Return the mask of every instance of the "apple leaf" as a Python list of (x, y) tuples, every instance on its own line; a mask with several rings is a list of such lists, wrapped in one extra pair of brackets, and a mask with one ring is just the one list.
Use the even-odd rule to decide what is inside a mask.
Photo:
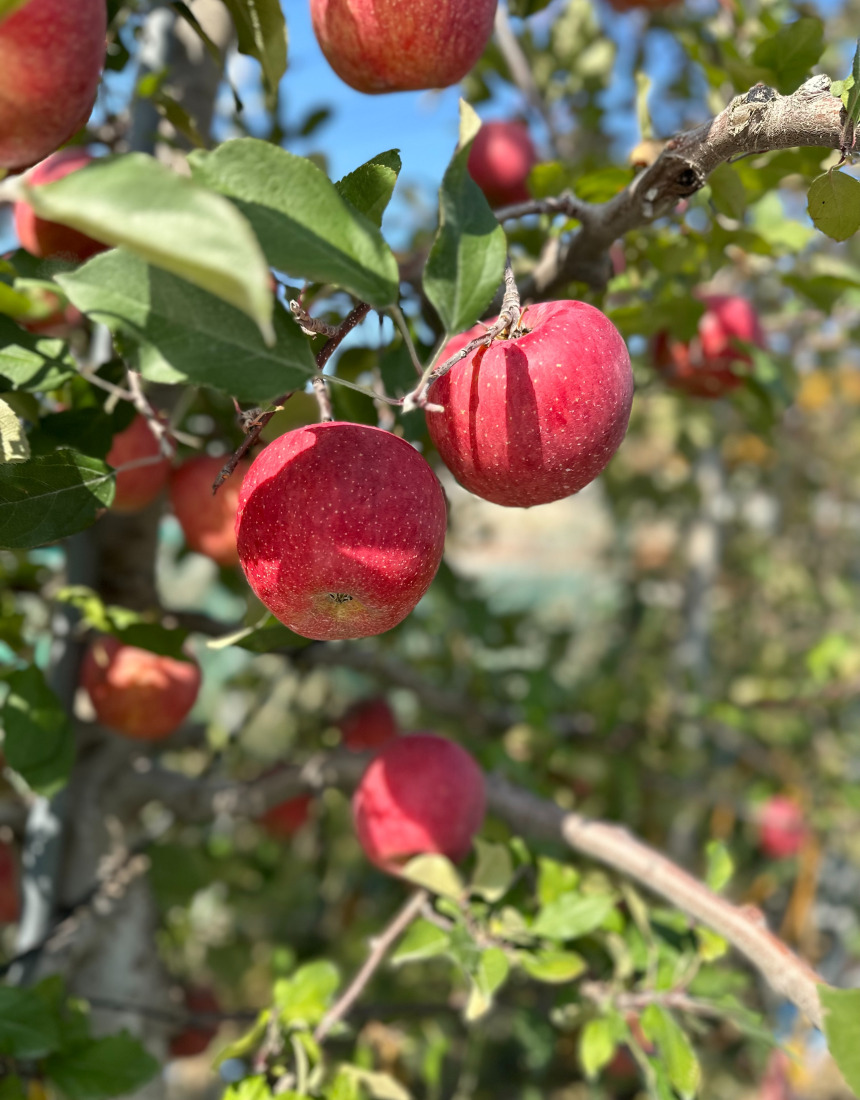
[(72, 303), (117, 333), (131, 337), (137, 348), (128, 352), (143, 376), (154, 382), (205, 384), (246, 401), (264, 402), (286, 390), (302, 388), (316, 368), (309, 342), (289, 315), (280, 306), (274, 315), (275, 346), (266, 346), (255, 326), (241, 313), (205, 291), (126, 252), (119, 251), (98, 255), (74, 272), (57, 277)]
[(593, 931), (600, 926), (615, 904), (615, 900), (611, 895), (603, 894), (587, 895), (570, 893), (562, 896), (542, 908), (531, 927), (533, 935), (559, 941), (579, 938)]
[(261, 66), (264, 83), (269, 93), (274, 93), (286, 69), (287, 59), (287, 28), (279, 0), (224, 0), (236, 28), (239, 52), (256, 59)]
[(46, 1011), (44, 1001), (34, 990), (3, 986), (0, 990), (0, 1053), (7, 1056), (24, 1059), (34, 1059), (43, 1057), (60, 1046), (60, 1038), (56, 1018)]
[(68, 225), (110, 245), (123, 246), (155, 266), (179, 276), (242, 311), (254, 320), (267, 343), (275, 341), (272, 329), (273, 298), (266, 260), (249, 224), (233, 204), (198, 183), (174, 173), (147, 154), (137, 153), (97, 160), (53, 183), (23, 188), (27, 198), (40, 216)]
[(335, 183), (338, 194), (377, 226), (381, 226), (383, 214), (389, 202), (401, 168), (401, 161), (398, 150), (388, 150), (371, 159)]
[(462, 881), (453, 864), (445, 856), (433, 854), (418, 855), (408, 861), (400, 872), (403, 878), (440, 896), (458, 900), (463, 896), (464, 888)]
[(513, 878), (513, 866), (509, 850), (504, 844), (492, 843), (476, 838), (474, 842), (477, 853), (477, 862), (470, 886), (470, 892), (476, 894), (493, 903), (499, 900), (506, 892), (510, 886)]
[(840, 99), (846, 109), (847, 123), (854, 124), (860, 121), (860, 38), (858, 38), (852, 65), (852, 71), (846, 79), (831, 82), (831, 94)]
[(590, 1020), (585, 1024), (580, 1035), (579, 1048), (579, 1058), (584, 1072), (588, 1080), (594, 1080), (600, 1072), (610, 1061), (614, 1053), (616, 1045), (611, 1026), (610, 1021), (604, 1018)]
[(642, 1028), (646, 1038), (657, 1044), (665, 1064), (672, 1086), (684, 1097), (693, 1096), (697, 1091), (701, 1077), (700, 1066), (687, 1036), (669, 1012), (657, 1004), (651, 1004), (646, 1008), (641, 1017)]
[(64, 449), (19, 463), (0, 465), (0, 548), (9, 549), (42, 546), (84, 529), (94, 522), (100, 509), (108, 506), (113, 500), (115, 474), (103, 462), (68, 449)]
[(160, 1072), (160, 1065), (143, 1047), (139, 1041), (124, 1031), (104, 1038), (92, 1039), (50, 1057), (46, 1064), (47, 1075), (69, 1100), (99, 1100), (134, 1092)]
[(707, 845), (706, 850), (707, 864), (706, 881), (711, 890), (719, 892), (728, 884), (734, 872), (734, 862), (725, 844), (718, 840), (711, 840)]
[(8, 765), (21, 776), (35, 792), (49, 796), (66, 784), (74, 759), (74, 737), (70, 722), (58, 699), (47, 683), (41, 670), (32, 665), (23, 669), (15, 669), (3, 674), (9, 689), (0, 712), (5, 733), (4, 752)]
[(271, 265), (293, 277), (339, 286), (379, 309), (398, 301), (399, 275), (396, 260), (377, 227), (342, 198), (333, 184), (313, 162), (258, 139), (242, 138), (225, 142), (212, 152), (195, 151), (189, 158), (194, 178), (234, 200), (254, 228)]
[(811, 184), (808, 195), (808, 212), (815, 226), (829, 237), (837, 241), (844, 241), (854, 234), (860, 226), (860, 181), (840, 171), (830, 171), (821, 175)]
[(419, 919), (412, 923), (391, 958), (391, 964), (398, 965), (419, 961), (438, 956), (446, 952), (450, 944), (450, 936), (446, 931), (423, 919)]
[(0, 378), (14, 389), (43, 392), (60, 386), (77, 372), (76, 364), (66, 343), (59, 339), (36, 336), (27, 332), (7, 317), (0, 315)]
[(836, 989), (822, 984), (817, 987), (824, 1012), (824, 1028), (829, 1050), (846, 1082), (855, 1094), (860, 1095), (860, 989)]
[(446, 171), (439, 194), (439, 227), (424, 270), (423, 288), (449, 334), (460, 333), (474, 324), (489, 305), (502, 282), (507, 245), (505, 234), (491, 210), (483, 194), (468, 172), (467, 163), (472, 141), (477, 130), (472, 128), (469, 113), (475, 114), (468, 105), (461, 102), (461, 135), (469, 134), (456, 152)]
[(510, 966), (505, 952), (499, 947), (491, 947), (481, 952), (477, 966), (471, 976), (472, 984), (464, 1015), (467, 1021), (476, 1020), (485, 1014), (492, 1006), (494, 994), (502, 985), (508, 977)]
[(824, 49), (823, 22), (815, 17), (803, 17), (783, 26), (773, 35), (760, 41), (755, 48), (752, 59), (754, 64), (768, 69), (772, 75), (773, 82), (779, 93), (788, 94), (794, 91), (807, 76), (810, 69), (819, 59)]
[(26, 461), (30, 456), (29, 442), (20, 420), (12, 408), (0, 397), (0, 462), (9, 463)]
[(189, 660), (182, 648), (189, 632), (181, 628), (169, 628), (159, 623), (149, 622), (138, 612), (116, 605), (106, 605), (95, 591), (82, 584), (62, 588), (56, 594), (56, 599), (73, 607), (78, 611), (84, 624), (94, 630), (115, 635), (126, 644), (180, 660)]
[(584, 958), (576, 952), (548, 949), (534, 952), (521, 952), (517, 960), (528, 975), (538, 981), (549, 984), (562, 984), (570, 982), (583, 973), (587, 965)]

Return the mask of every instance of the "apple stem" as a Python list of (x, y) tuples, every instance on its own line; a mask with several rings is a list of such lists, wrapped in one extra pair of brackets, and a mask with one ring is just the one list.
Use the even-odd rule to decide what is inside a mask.
[(312, 383), (315, 395), (320, 411), (320, 420), (323, 424), (334, 420), (330, 396), (325, 379), (322, 375), (318, 375), (313, 378)]

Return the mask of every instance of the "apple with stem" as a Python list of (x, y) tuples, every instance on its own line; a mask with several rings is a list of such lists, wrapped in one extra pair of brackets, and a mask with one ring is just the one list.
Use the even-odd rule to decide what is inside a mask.
[(105, 0), (28, 0), (22, 6), (0, 20), (0, 167), (13, 172), (29, 167), (52, 153), (87, 122), (95, 100), (106, 50), (107, 13)]
[[(527, 306), (515, 332), (472, 351), (429, 386), (427, 401), (443, 409), (426, 413), (429, 433), (442, 459), (462, 486), (476, 495), (502, 505), (527, 507), (561, 499), (583, 488), (604, 469), (626, 434), (633, 394), (633, 379), (627, 347), (616, 328), (600, 310), (579, 301), (559, 301)], [(441, 364), (486, 330), (482, 325), (452, 339), (438, 356)]]
[(379, 428), (344, 422), (328, 422), (299, 428), (274, 440), (256, 457), (242, 484), (236, 521), (237, 544), (241, 566), (255, 594), (273, 614), (295, 632), (312, 639), (329, 640), (369, 636), (389, 630), (409, 614), (429, 586), (441, 562), (447, 518), (445, 499), (439, 482), (424, 458), (407, 441)]
[(132, 740), (155, 741), (165, 739), (181, 725), (191, 710), (199, 692), (201, 675), (199, 667), (194, 659), (180, 660), (123, 643), (115, 636), (104, 636), (94, 640), (86, 650), (81, 667), (80, 683), (90, 697), (98, 722)]
[(382, 869), (394, 873), (413, 856), (431, 853), (443, 854), (456, 863), (466, 856), (485, 816), (486, 796), (483, 772), (468, 752), (456, 743), (433, 733), (416, 733), (395, 738), (383, 747), (367, 768), (353, 796), (353, 820), (360, 843), (367, 857)]
[(110, 507), (112, 511), (124, 514), (139, 511), (155, 499), (167, 482), (170, 472), (170, 462), (161, 452), (159, 443), (146, 418), (141, 414), (136, 414), (128, 427), (114, 436), (111, 448), (106, 457), (106, 462), (115, 469), (144, 459), (151, 460), (128, 469), (120, 470), (116, 477), (116, 486), (114, 499)]
[(697, 336), (688, 342), (674, 340), (665, 332), (658, 334), (654, 341), (653, 350), (655, 366), (669, 386), (693, 396), (713, 399), (721, 397), (742, 385), (744, 372), (737, 373), (737, 367), (751, 365), (752, 358), (738, 343), (742, 342), (761, 348), (765, 347), (765, 338), (755, 308), (749, 300), (737, 295), (702, 295), (700, 299), (706, 308), (699, 321)]
[(399, 732), (397, 721), (387, 701), (381, 696), (357, 702), (343, 715), (338, 724), (345, 747), (356, 752), (376, 749), (396, 737)]
[(491, 36), (497, 0), (414, 0), (405, 4), (398, 0), (311, 0), (310, 9), (314, 32), (324, 55), (339, 77), (358, 91), (370, 94), (447, 87), (460, 81), (478, 61)]
[(250, 461), (240, 462), (233, 474), (221, 485), (214, 495), (211, 488), (226, 461), (226, 456), (197, 455), (186, 460), (173, 470), (170, 476), (169, 497), (172, 509), (181, 527), (189, 549), (204, 554), (222, 566), (233, 566), (239, 563), (235, 529), (241, 482), (251, 466)]
[(481, 189), (492, 206), (500, 206), (527, 201), (530, 197), (526, 182), (531, 168), (537, 163), (538, 157), (526, 125), (519, 121), (497, 121), (484, 122), (473, 141), (468, 159), (468, 172)]

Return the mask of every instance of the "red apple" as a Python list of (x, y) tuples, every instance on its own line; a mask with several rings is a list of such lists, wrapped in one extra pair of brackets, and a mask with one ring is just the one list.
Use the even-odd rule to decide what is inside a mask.
[[(22, 247), (31, 254), (43, 258), (54, 258), (81, 262), (110, 247), (70, 227), (38, 217), (32, 207), (24, 200), (15, 203), (14, 210), (15, 229)], [(84, 167), (95, 159), (92, 155), (80, 148), (69, 148), (53, 154), (33, 169), (27, 176), (28, 184), (36, 186), (56, 181)]]
[(353, 751), (359, 752), (378, 748), (398, 735), (399, 729), (396, 719), (385, 698), (378, 697), (361, 701), (352, 706), (343, 716), (338, 723), (345, 747)]
[[(167, 482), (170, 472), (170, 461), (162, 455), (158, 461), (140, 465), (117, 474), (115, 497), (110, 509), (119, 513), (130, 513), (138, 511), (153, 501)], [(161, 454), (158, 442), (145, 417), (138, 413), (128, 427), (114, 436), (112, 446), (106, 457), (107, 464), (115, 468), (146, 458), (154, 458)]]
[(444, 496), (435, 474), (417, 451), (403, 439), (381, 429), (360, 424), (330, 422), (298, 428), (276, 439), (257, 456), (241, 486), (236, 524), (239, 560), (252, 589), (269, 610), (291, 629), (311, 639), (332, 640), (367, 636), (385, 632), (406, 617), (427, 589), (438, 568), (443, 550), (447, 515)]
[(759, 811), (758, 820), (759, 843), (764, 855), (778, 859), (794, 855), (801, 849), (809, 834), (801, 807), (791, 798), (784, 796), (773, 796), (766, 801)]
[(330, 65), (345, 82), (359, 91), (372, 94), (398, 91), (447, 87), (461, 80), (477, 62), (489, 40), (492, 31), (497, 0), (400, 0), (310, 0), (312, 23), (318, 42)]
[[(442, 459), (463, 486), (478, 496), (502, 505), (527, 507), (560, 499), (580, 490), (602, 471), (626, 435), (634, 384), (627, 347), (615, 327), (598, 309), (576, 300), (535, 304), (526, 309), (521, 322), (522, 335), (497, 340), (470, 353), (430, 387), (427, 398), (445, 411), (427, 413), (428, 429)], [(481, 325), (451, 340), (441, 353), (442, 363), (485, 330)]]
[(95, 99), (106, 49), (106, 0), (29, 0), (22, 7), (0, 20), (0, 169), (21, 170), (41, 160), (56, 149), (86, 123)]
[(33, 334), (67, 338), (71, 330), (82, 324), (84, 318), (82, 313), (70, 303), (63, 303), (59, 295), (45, 290), (39, 303), (39, 316), (17, 317), (15, 318), (22, 327)]
[(525, 123), (517, 121), (491, 121), (483, 124), (472, 144), (468, 160), (468, 171), (491, 205), (498, 206), (526, 201), (531, 197), (525, 182), (538, 157)]
[(418, 733), (395, 738), (383, 747), (368, 767), (353, 797), (353, 817), (358, 838), (367, 857), (380, 868), (393, 872), (416, 854), (439, 853), (456, 862), (465, 857), (484, 819), (486, 798), (484, 776), (474, 759), (458, 744), (431, 733)]
[(192, 988), (184, 990), (184, 1007), (191, 1017), (198, 1015), (213, 1015), (211, 1022), (204, 1019), (191, 1021), (182, 1032), (172, 1038), (170, 1042), (169, 1050), (171, 1058), (193, 1057), (206, 1051), (218, 1030), (219, 1022), (215, 1015), (221, 1013), (221, 1007), (212, 990), (202, 988)]
[(281, 839), (289, 839), (308, 821), (310, 809), (313, 799), (312, 795), (300, 795), (285, 801), (273, 807), (260, 817), (260, 822), (272, 836)]
[(20, 915), (21, 903), (20, 894), (18, 860), (12, 844), (0, 843), (0, 925), (18, 922)]
[(104, 636), (93, 641), (85, 653), (81, 669), (81, 686), (88, 692), (99, 723), (132, 739), (151, 741), (165, 739), (180, 726), (190, 711), (198, 695), (201, 679), (200, 669), (195, 660), (179, 660), (125, 644), (113, 636)]
[(219, 488), (213, 496), (212, 485), (226, 462), (226, 456), (199, 455), (186, 460), (171, 472), (169, 493), (172, 509), (182, 528), (186, 543), (190, 549), (206, 555), (222, 566), (235, 566), (239, 561), (235, 529), (240, 486), (251, 465), (249, 461), (240, 463), (232, 475)]
[(753, 306), (747, 299), (734, 295), (707, 295), (700, 298), (706, 308), (699, 322), (697, 337), (688, 343), (672, 340), (667, 333), (659, 333), (654, 342), (654, 362), (667, 384), (692, 396), (718, 398), (741, 385), (744, 377), (733, 369), (737, 364), (751, 364), (751, 358), (736, 342), (741, 341), (760, 347), (765, 347), (764, 334)]

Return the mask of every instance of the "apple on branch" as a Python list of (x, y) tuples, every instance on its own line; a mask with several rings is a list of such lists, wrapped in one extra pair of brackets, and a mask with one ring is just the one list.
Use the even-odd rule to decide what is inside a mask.
[(409, 614), (431, 583), (441, 561), (447, 519), (446, 504), (439, 481), (426, 461), (406, 440), (373, 426), (329, 421), (294, 430), (273, 441), (255, 459), (241, 486), (236, 528), (240, 564), (257, 597), (281, 622), (305, 637), (324, 641), (377, 635), (393, 627)]
[(204, 554), (222, 566), (235, 566), (239, 561), (235, 529), (241, 482), (252, 465), (249, 461), (239, 463), (234, 472), (213, 495), (212, 486), (226, 461), (226, 456), (197, 455), (186, 460), (173, 470), (170, 476), (169, 496), (172, 509), (181, 527), (189, 549)]
[(114, 436), (111, 448), (106, 457), (106, 462), (115, 469), (145, 459), (154, 460), (119, 472), (116, 477), (116, 489), (111, 511), (124, 514), (139, 511), (155, 499), (167, 482), (170, 472), (170, 461), (161, 454), (159, 443), (146, 418), (140, 414), (136, 414), (130, 425)]
[(353, 797), (353, 818), (358, 838), (367, 857), (380, 868), (395, 873), (400, 866), (415, 855), (437, 853), (457, 862), (466, 856), (485, 816), (486, 796), (483, 772), (468, 752), (456, 743), (433, 733), (415, 733), (396, 738), (383, 747), (367, 768)]
[(759, 810), (757, 817), (759, 844), (763, 853), (771, 858), (778, 859), (784, 858), (797, 854), (803, 846), (810, 834), (802, 809), (791, 797), (776, 795), (768, 799)]
[(338, 723), (345, 747), (352, 751), (358, 752), (377, 749), (397, 736), (399, 732), (398, 723), (387, 701), (382, 696), (356, 702), (341, 718)]
[[(62, 259), (81, 262), (110, 247), (70, 227), (37, 216), (31, 205), (24, 200), (18, 200), (14, 207), (14, 217), (15, 229), (21, 246), (33, 255), (45, 259)], [(50, 156), (30, 171), (26, 178), (29, 185), (38, 186), (58, 180), (84, 167), (93, 161), (94, 157), (85, 150), (77, 148), (67, 148)]]
[(87, 122), (94, 103), (105, 56), (107, 21), (106, 0), (28, 0), (23, 6), (0, 20), (0, 169), (15, 171), (29, 167), (55, 151)]
[(483, 124), (473, 140), (468, 160), (468, 171), (474, 181), (481, 188), (491, 206), (500, 206), (527, 201), (531, 197), (526, 184), (529, 173), (539, 160), (527, 127), (523, 122), (515, 121), (490, 121)]
[[(633, 396), (633, 379), (627, 347), (616, 328), (600, 310), (579, 301), (559, 301), (527, 306), (514, 333), (474, 349), (429, 387), (427, 401), (443, 409), (426, 413), (429, 431), (442, 459), (462, 486), (476, 495), (501, 505), (526, 507), (557, 500), (579, 491), (603, 470), (623, 440), (627, 428)], [(438, 356), (441, 364), (486, 330), (482, 324), (452, 339)]]

